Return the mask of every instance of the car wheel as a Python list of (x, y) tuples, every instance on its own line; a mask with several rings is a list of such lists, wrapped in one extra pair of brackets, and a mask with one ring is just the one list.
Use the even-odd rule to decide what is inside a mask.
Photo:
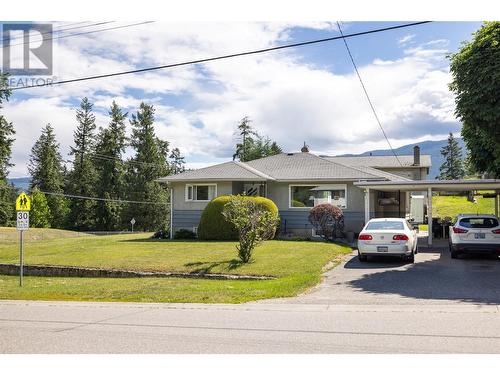
[(418, 251), (418, 245), (415, 247), (414, 254), (418, 254), (419, 249)]
[(365, 255), (361, 254), (358, 250), (358, 258), (360, 262), (366, 262), (367, 260), (367, 255)]
[(451, 258), (454, 259), (458, 259), (458, 253), (456, 251), (452, 250), (451, 251)]
[(409, 263), (414, 263), (415, 259), (414, 253), (413, 253), (407, 257), (408, 264)]

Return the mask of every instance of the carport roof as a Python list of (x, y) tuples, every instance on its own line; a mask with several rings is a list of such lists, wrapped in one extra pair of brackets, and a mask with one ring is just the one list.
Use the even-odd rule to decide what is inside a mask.
[(430, 188), (435, 191), (456, 191), (479, 190), (500, 190), (500, 179), (486, 179), (482, 180), (428, 180), (406, 181), (370, 181), (354, 182), (354, 185), (363, 188), (368, 188), (383, 191), (393, 191), (397, 190), (406, 191), (417, 191), (426, 190)]

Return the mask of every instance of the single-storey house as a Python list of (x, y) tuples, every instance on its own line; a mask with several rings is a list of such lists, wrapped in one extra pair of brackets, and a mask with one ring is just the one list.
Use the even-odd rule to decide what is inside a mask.
[(167, 183), (171, 190), (171, 234), (180, 229), (188, 229), (196, 232), (202, 211), (210, 200), (220, 195), (233, 194), (259, 195), (273, 200), (279, 209), (282, 233), (301, 236), (314, 236), (314, 232), (308, 218), (310, 208), (322, 203), (330, 203), (341, 207), (344, 212), (345, 230), (357, 233), (361, 230), (367, 217), (365, 207), (369, 207), (369, 217), (399, 216), (404, 218), (409, 212), (410, 191), (376, 191), (356, 186), (360, 182), (408, 182), (427, 179), (431, 163), (431, 155), (420, 155), (420, 149), (416, 145), (413, 155), (383, 156), (319, 156), (309, 152), (305, 145), (300, 152), (284, 153), (247, 162), (231, 161), (162, 178), (158, 181)]

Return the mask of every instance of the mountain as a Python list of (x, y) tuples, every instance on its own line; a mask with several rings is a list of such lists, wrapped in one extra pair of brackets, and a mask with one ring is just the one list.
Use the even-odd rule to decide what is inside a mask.
[[(395, 149), (394, 150), (397, 155), (413, 155), (413, 147), (417, 145), (420, 147), (421, 154), (430, 154), (431, 156), (432, 166), (429, 175), (429, 179), (434, 179), (439, 173), (439, 168), (443, 162), (443, 158), (440, 151), (443, 146), (447, 144), (447, 139), (436, 141), (425, 141), (423, 142), (405, 145)], [(392, 155), (392, 151), (389, 149), (384, 149), (382, 150), (374, 150), (365, 152), (357, 155), (364, 156), (375, 155), (373, 156), (382, 155)], [(465, 158), (466, 154), (466, 150), (464, 142), (462, 138), (456, 138), (462, 150), (462, 157)], [(351, 154), (349, 155), (342, 155), (345, 156), (354, 156)]]
[(31, 180), (31, 178), (29, 177), (21, 177), (19, 178), (12, 178), (8, 179), (8, 182), (13, 184), (19, 191), (23, 191), (27, 192), (29, 191), (29, 187)]

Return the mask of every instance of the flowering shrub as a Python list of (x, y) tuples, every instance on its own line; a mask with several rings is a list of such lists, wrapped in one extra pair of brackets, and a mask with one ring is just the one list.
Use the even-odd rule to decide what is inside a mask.
[(314, 207), (310, 210), (308, 219), (311, 224), (316, 230), (319, 235), (327, 241), (331, 241), (343, 234), (343, 211), (338, 207), (331, 204), (321, 204)]

